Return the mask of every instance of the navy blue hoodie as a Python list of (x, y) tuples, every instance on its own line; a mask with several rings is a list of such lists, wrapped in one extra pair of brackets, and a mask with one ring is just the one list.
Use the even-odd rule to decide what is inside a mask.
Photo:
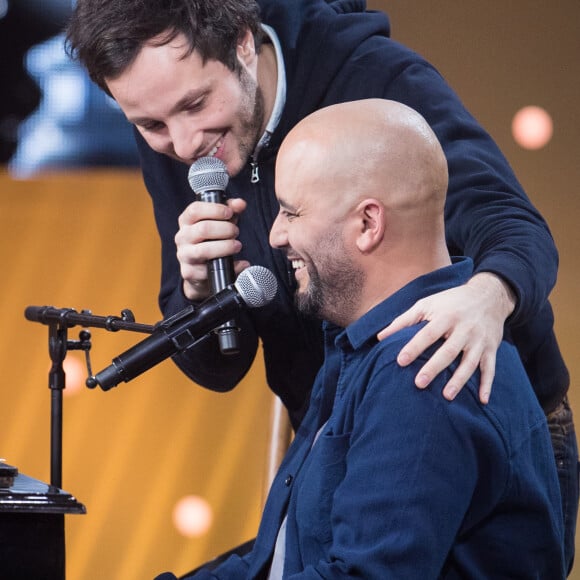
[[(234, 387), (251, 367), (261, 338), (269, 387), (285, 402), (295, 428), (305, 412), (314, 378), (323, 358), (321, 323), (298, 314), (293, 305), (294, 282), (286, 258), (268, 244), (269, 229), (279, 209), (274, 192), (274, 167), (277, 150), (288, 131), (311, 112), (334, 103), (370, 98), (395, 99), (413, 108), (425, 117), (436, 133), (447, 156), (450, 178), (446, 211), (446, 232), (450, 254), (471, 256), (477, 272), (488, 271), (499, 275), (511, 285), (517, 297), (516, 309), (508, 321), (506, 338), (516, 344), (539, 400), (547, 413), (561, 401), (570, 381), (553, 332), (553, 313), (547, 298), (556, 280), (558, 255), (548, 227), (526, 195), (500, 150), (463, 105), (435, 68), (417, 54), (390, 39), (390, 25), (386, 14), (366, 10), (365, 0), (260, 0), (263, 21), (275, 29), (282, 47), (287, 79), (287, 98), (281, 120), (270, 141), (257, 158), (260, 181), (251, 184), (249, 164), (229, 182), (228, 195), (245, 199), (249, 205), (238, 222), (243, 248), (239, 257), (267, 267), (277, 275), (280, 288), (277, 299), (267, 307), (238, 316), (243, 335), (240, 355), (221, 356), (214, 335), (173, 360), (195, 383), (223, 392)], [(155, 152), (137, 135), (145, 183), (152, 197), (157, 225), (162, 243), (162, 283), (159, 300), (165, 317), (186, 307), (174, 242), (179, 213), (194, 199), (187, 180), (188, 167)]]

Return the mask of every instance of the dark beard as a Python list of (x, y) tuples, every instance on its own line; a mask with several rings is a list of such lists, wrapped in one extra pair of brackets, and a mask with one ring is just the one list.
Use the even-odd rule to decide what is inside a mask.
[(321, 314), (324, 304), (322, 288), (322, 283), (319, 275), (317, 271), (309, 272), (309, 283), (307, 292), (303, 293), (296, 292), (294, 298), (296, 308), (303, 314), (316, 318), (324, 318)]
[(241, 124), (242, 130), (245, 137), (241, 139), (239, 146), (239, 154), (245, 165), (254, 151), (260, 137), (261, 128), (264, 122), (265, 110), (264, 98), (262, 90), (245, 69), (241, 68), (239, 78), (243, 91), (246, 96), (246, 104), (252, 108), (252, 116), (242, 116)]
[(305, 315), (327, 320), (341, 326), (347, 326), (346, 320), (350, 320), (358, 306), (364, 281), (364, 276), (361, 270), (348, 258), (341, 256), (333, 260), (330, 266), (325, 267), (322, 274), (319, 269), (312, 266), (308, 268), (309, 280), (306, 292), (301, 293), (297, 292), (294, 300), (296, 308)]

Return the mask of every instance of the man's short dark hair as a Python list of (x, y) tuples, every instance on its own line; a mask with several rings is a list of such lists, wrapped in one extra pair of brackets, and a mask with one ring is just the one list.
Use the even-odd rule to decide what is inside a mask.
[(183, 33), (189, 45), (184, 52), (184, 57), (197, 50), (204, 62), (211, 59), (220, 61), (231, 70), (238, 70), (236, 51), (238, 41), (249, 29), (254, 36), (258, 51), (263, 37), (260, 26), (259, 6), (252, 0), (77, 0), (66, 34), (66, 50), (71, 57), (81, 62), (95, 83), (109, 94), (105, 79), (114, 79), (123, 73), (133, 62), (144, 44), (157, 37), (160, 46), (167, 43)]

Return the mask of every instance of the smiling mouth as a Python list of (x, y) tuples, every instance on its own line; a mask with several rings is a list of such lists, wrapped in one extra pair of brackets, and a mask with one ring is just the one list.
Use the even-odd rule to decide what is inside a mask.
[(208, 152), (207, 156), (212, 157), (214, 157), (217, 153), (222, 145), (224, 140), (224, 136), (222, 135), (211, 150)]

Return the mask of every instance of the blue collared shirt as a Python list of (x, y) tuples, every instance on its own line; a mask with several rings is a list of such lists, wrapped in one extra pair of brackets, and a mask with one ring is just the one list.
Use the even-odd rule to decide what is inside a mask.
[[(441, 391), (452, 371), (443, 372), (425, 391), (414, 387), (414, 377), (430, 353), (404, 369), (396, 363), (396, 355), (419, 327), (408, 328), (379, 343), (375, 334), (420, 298), (466, 282), (472, 273), (471, 260), (462, 258), (451, 265), (415, 280), (345, 329), (325, 325), (326, 357), (313, 389), (311, 405), (272, 486), (253, 552), (243, 561), (248, 568), (236, 568), (241, 562), (230, 562), (214, 573), (217, 578), (260, 578), (267, 572), (281, 520), (287, 515), (284, 578), (334, 578), (355, 577), (373, 579), (543, 578), (553, 580), (564, 577), (562, 546), (563, 527), (556, 469), (545, 417), (536, 399), (514, 347), (504, 342), (498, 351), (496, 374), (490, 404), (482, 406), (478, 397), (478, 375), (472, 378), (452, 403), (443, 398)], [(320, 426), (325, 425), (315, 445), (311, 446)]]

